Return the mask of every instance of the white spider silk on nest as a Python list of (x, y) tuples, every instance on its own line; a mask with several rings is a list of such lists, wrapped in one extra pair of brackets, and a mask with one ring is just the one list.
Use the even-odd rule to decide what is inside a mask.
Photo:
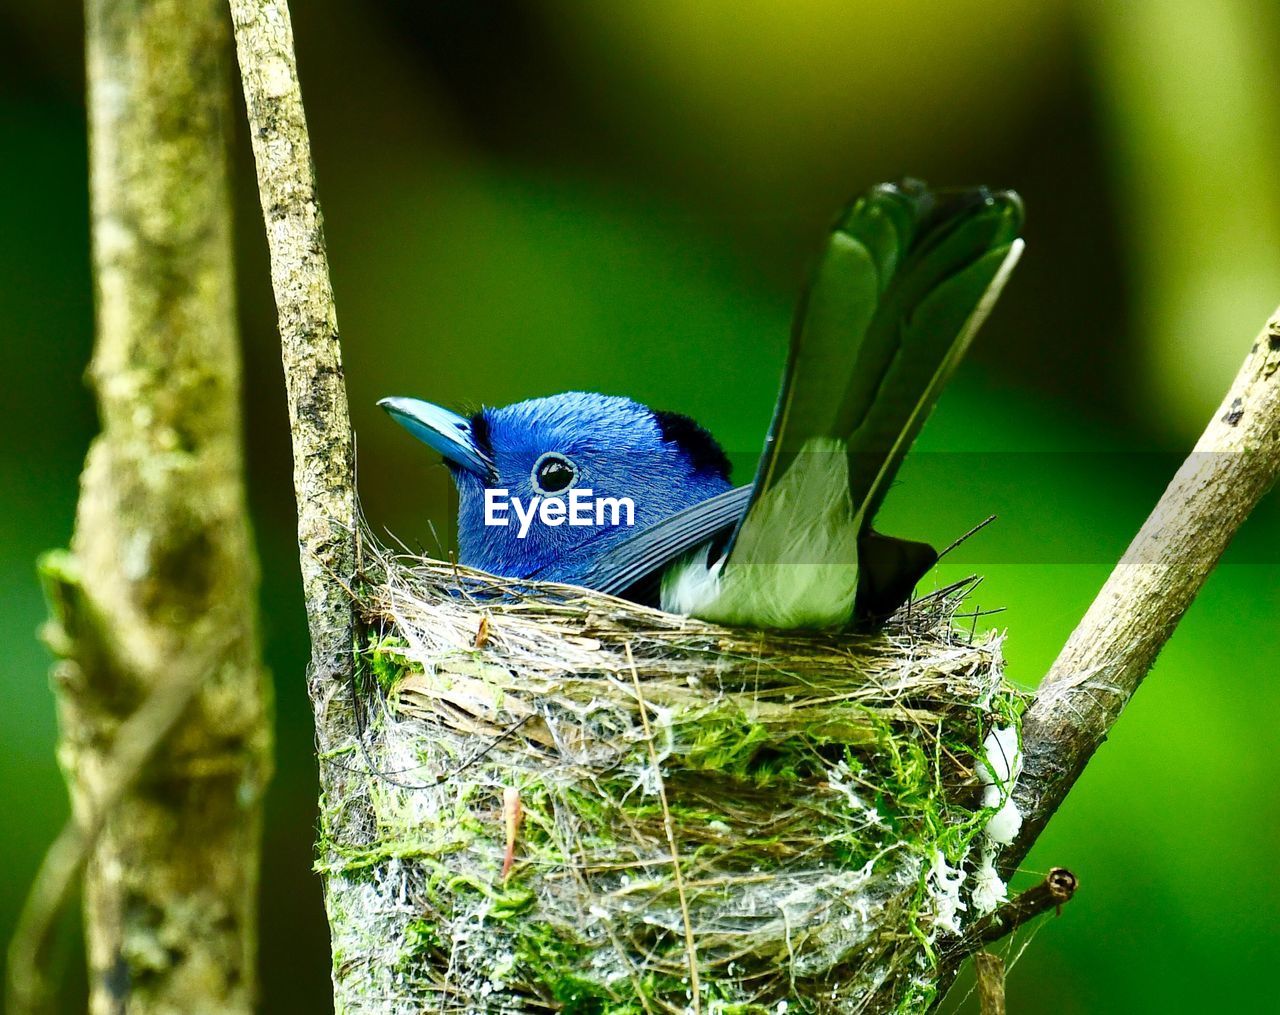
[(1000, 848), (1013, 842), (1022, 826), (1022, 817), (1012, 797), (1013, 788), (1022, 770), (1023, 759), (1016, 728), (1010, 726), (993, 730), (984, 741), (985, 763), (979, 766), (979, 776), (983, 784), (983, 806), (999, 808), (988, 821), (971, 899), (976, 915), (985, 915), (1008, 899), (1007, 886), (995, 869), (995, 858)]

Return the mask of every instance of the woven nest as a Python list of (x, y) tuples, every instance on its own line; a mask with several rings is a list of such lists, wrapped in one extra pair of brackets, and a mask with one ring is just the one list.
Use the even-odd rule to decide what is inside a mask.
[(771, 633), (717, 627), (563, 585), (520, 586), (430, 560), (380, 555), (362, 599), (370, 634), (358, 653), (366, 690), (363, 744), (335, 748), (350, 774), (344, 800), (324, 803), (321, 868), (326, 872), (339, 992), (350, 1011), (734, 1012), (919, 1010), (934, 1000), (930, 975), (945, 934), (957, 932), (966, 904), (960, 883), (994, 808), (981, 806), (982, 746), (992, 728), (1015, 726), (1024, 699), (1003, 681), (999, 637), (974, 638), (956, 623), (968, 582), (917, 600), (875, 635)]

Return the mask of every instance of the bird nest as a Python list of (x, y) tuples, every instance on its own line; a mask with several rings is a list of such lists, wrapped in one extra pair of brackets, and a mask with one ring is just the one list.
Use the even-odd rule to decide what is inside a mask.
[(974, 637), (957, 622), (969, 582), (918, 599), (874, 635), (765, 632), (717, 627), (568, 586), (506, 582), (434, 560), (391, 556), (375, 549), (375, 564), (359, 596), (368, 629), (357, 649), (365, 721), (347, 743), (322, 744), (322, 761), (342, 767), (341, 798), (322, 802), (320, 867), (326, 877), (340, 1009), (349, 1011), (782, 1012), (916, 1011), (934, 1001), (931, 974), (945, 941), (976, 908), (963, 886), (999, 800), (983, 805), (984, 743), (995, 728), (1015, 729), (1025, 698), (1003, 680), (999, 636)]

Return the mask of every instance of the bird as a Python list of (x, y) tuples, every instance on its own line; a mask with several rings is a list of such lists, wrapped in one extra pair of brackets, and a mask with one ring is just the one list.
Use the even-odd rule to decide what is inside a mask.
[(938, 192), (913, 179), (873, 186), (844, 209), (829, 232), (794, 318), (789, 353), (774, 413), (751, 484), (733, 486), (728, 458), (709, 431), (688, 415), (655, 410), (623, 396), (574, 391), (481, 410), (467, 417), (414, 397), (388, 397), (378, 403), (393, 419), (444, 457), (458, 491), (459, 563), (508, 578), (570, 583), (716, 623), (770, 629), (822, 629), (879, 624), (905, 603), (939, 556), (929, 544), (881, 534), (873, 523), (900, 464), (1022, 254), (1023, 203), (1014, 191), (980, 188)]

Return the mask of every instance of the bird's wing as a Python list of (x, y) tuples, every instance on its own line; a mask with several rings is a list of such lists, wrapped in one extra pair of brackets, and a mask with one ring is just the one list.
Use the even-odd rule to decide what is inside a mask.
[[(840, 441), (847, 457), (850, 518), (861, 533), (868, 528), (904, 456), (1003, 285), (1021, 249), (1022, 204), (1015, 194), (982, 189), (938, 196), (915, 182), (879, 185), (853, 203), (836, 224), (795, 318), (788, 366), (746, 514), (730, 542), (725, 576), (733, 574), (735, 547), (753, 556), (773, 554), (776, 547), (795, 545), (794, 535), (762, 531), (804, 524), (805, 505), (794, 502), (779, 512), (765, 499), (793, 469), (833, 471), (824, 461)], [(916, 552), (901, 555), (914, 571), (928, 568), (924, 555)], [(899, 576), (882, 574), (876, 583), (881, 590), (903, 586)], [(805, 485), (793, 476), (788, 484), (799, 489)]]
[(669, 563), (702, 544), (720, 535), (727, 535), (739, 521), (750, 497), (751, 487), (744, 486), (720, 494), (674, 514), (617, 542), (588, 565), (574, 583), (611, 594), (633, 593), (636, 586), (652, 577)]

